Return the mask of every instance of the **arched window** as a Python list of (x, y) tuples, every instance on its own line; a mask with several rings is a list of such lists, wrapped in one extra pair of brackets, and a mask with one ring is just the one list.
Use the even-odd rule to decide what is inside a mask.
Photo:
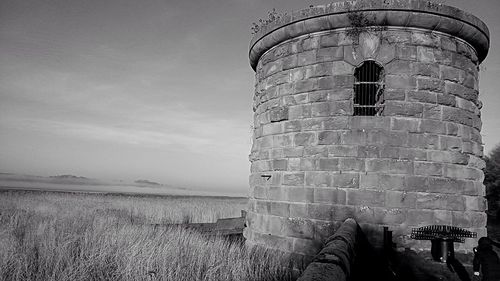
[(383, 108), (383, 98), (384, 82), (383, 84), (384, 77), (383, 68), (373, 61), (366, 61), (356, 69), (354, 74), (355, 78), (354, 89), (354, 115), (363, 116), (377, 116), (381, 115)]

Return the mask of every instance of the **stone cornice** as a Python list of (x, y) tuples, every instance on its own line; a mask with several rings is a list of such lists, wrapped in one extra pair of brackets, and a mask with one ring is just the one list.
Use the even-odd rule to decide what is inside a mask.
[(487, 55), (490, 43), (489, 36), (489, 31), (485, 23), (476, 17), (455, 7), (438, 4), (423, 0), (355, 0), (353, 1), (336, 2), (326, 5), (313, 7), (295, 12), (265, 26), (252, 38), (249, 52), (250, 64), (254, 70), (261, 55), (274, 46), (286, 40), (303, 35), (316, 32), (353, 27), (348, 15), (353, 12), (362, 14), (366, 20), (365, 25), (370, 26), (406, 27), (426, 29), (432, 31), (439, 31), (463, 39), (475, 48), (480, 62), (484, 60)]

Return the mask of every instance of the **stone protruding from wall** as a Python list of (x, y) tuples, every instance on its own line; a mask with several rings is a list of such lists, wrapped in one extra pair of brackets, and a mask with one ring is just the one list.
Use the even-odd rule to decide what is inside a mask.
[[(412, 228), (433, 224), (453, 225), (477, 232), (479, 237), (486, 235), (486, 207), (483, 169), (480, 110), (482, 105), (478, 98), (478, 65), (488, 52), (489, 36), (486, 26), (478, 19), (455, 8), (411, 0), (352, 1), (349, 7), (343, 2), (298, 12), (264, 29), (253, 38), (250, 52), (251, 64), (256, 70), (256, 85), (254, 99), (254, 133), (251, 154), (250, 198), (245, 232), (246, 242), (310, 257), (317, 253), (322, 242), (333, 233), (347, 217), (355, 218), (373, 245), (380, 245), (382, 226), (389, 226), (398, 245), (415, 249), (430, 249), (430, 243), (408, 239)], [(384, 68), (383, 110), (380, 116), (353, 116), (354, 70), (366, 60), (372, 60)], [(366, 28), (360, 32), (349, 32), (344, 27), (349, 26), (349, 14), (359, 10), (372, 23), (385, 22), (384, 27)], [(470, 251), (477, 241), (468, 238), (466, 244), (456, 244), (456, 251)]]
[(396, 280), (394, 273), (391, 270), (388, 262), (385, 256), (380, 256), (368, 242), (363, 232), (360, 227), (354, 219), (348, 218), (342, 224), (336, 232), (326, 240), (323, 247), (304, 271), (298, 281), (311, 281), (334, 280), (338, 281), (349, 280), (382, 280), (389, 281)]
[(321, 251), (308, 266), (298, 281), (323, 280), (348, 280), (355, 263), (356, 256), (358, 255), (357, 251), (359, 247), (356, 243), (358, 242), (358, 236), (362, 235), (362, 232), (358, 232), (359, 227), (355, 220), (349, 218), (341, 225), (334, 235), (329, 237)]

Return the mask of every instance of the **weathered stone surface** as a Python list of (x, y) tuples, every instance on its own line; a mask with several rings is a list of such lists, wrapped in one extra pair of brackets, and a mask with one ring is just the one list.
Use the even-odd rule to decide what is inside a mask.
[(469, 111), (475, 115), (479, 114), (479, 111), (476, 105), (472, 102), (461, 98), (458, 98), (456, 99), (457, 103), (457, 107), (465, 110)]
[(336, 188), (315, 188), (314, 191), (314, 202), (317, 203), (343, 204), (347, 203), (346, 202), (346, 194), (345, 190), (340, 189)]
[(466, 181), (447, 178), (437, 177), (429, 177), (428, 182), (428, 192), (439, 193), (462, 194), (464, 191), (467, 183)]
[(386, 207), (395, 208), (415, 208), (417, 195), (418, 194), (410, 192), (392, 191), (387, 191), (386, 193), (385, 204)]
[(385, 41), (388, 43), (404, 43), (402, 44), (398, 44), (398, 46), (410, 43), (411, 39), (411, 33), (398, 30), (387, 30), (382, 32), (382, 37), (384, 42)]
[(310, 37), (303, 40), (302, 43), (302, 50), (304, 51), (317, 49), (320, 43), (320, 38), (316, 36), (312, 37)]
[(391, 121), (392, 121), (391, 126), (391, 130), (396, 131), (420, 132), (419, 126), (420, 128), (420, 120), (416, 118), (392, 118)]
[(314, 133), (298, 133), (294, 135), (294, 144), (297, 146), (303, 146), (312, 145), (316, 143), (316, 134)]
[(458, 195), (432, 194), (434, 193), (418, 193), (416, 205), (418, 209), (434, 209), (460, 211), (464, 211), (466, 207), (465, 206), (465, 197)]
[(377, 54), (380, 44), (380, 37), (377, 35), (373, 33), (369, 32), (362, 32), (359, 36), (359, 45), (361, 50), (362, 56), (366, 59), (375, 58)]
[(435, 63), (436, 61), (435, 55), (433, 49), (428, 47), (424, 47), (418, 46), (417, 49), (417, 57), (418, 61), (425, 63)]
[(326, 117), (330, 115), (330, 107), (329, 103), (325, 102), (321, 102), (319, 103), (315, 103), (311, 104), (311, 117)]
[(434, 92), (444, 92), (444, 87), (445, 85), (443, 81), (439, 79), (431, 78), (418, 78), (417, 81), (417, 88), (420, 90), (426, 90)]
[(391, 100), (397, 100), (404, 101), (405, 99), (405, 91), (400, 89), (395, 89), (397, 90), (391, 89), (387, 89), (384, 93), (384, 98), (386, 101)]
[(329, 118), (323, 121), (323, 129), (328, 130), (336, 130), (347, 129), (349, 120), (347, 117), (345, 117), (340, 116), (333, 118)]
[(327, 35), (321, 36), (320, 41), (320, 46), (323, 47), (335, 47), (339, 45), (339, 41), (338, 34), (329, 34)]
[(344, 56), (343, 60), (346, 62), (350, 63), (351, 65), (356, 66), (360, 64), (363, 60), (362, 52), (358, 46), (344, 46)]
[(284, 107), (279, 107), (271, 109), (270, 114), (270, 121), (273, 122), (277, 122), (285, 120), (289, 119), (288, 118), (288, 108)]
[(319, 159), (319, 170), (324, 171), (337, 171), (339, 168), (339, 159), (337, 158), (321, 158), (323, 159)]
[(335, 131), (323, 131), (318, 134), (318, 144), (322, 145), (329, 144), (340, 144), (341, 136), (341, 132)]
[(292, 132), (296, 132), (301, 130), (301, 125), (302, 125), (300, 121), (295, 120), (293, 121), (285, 122), (283, 123), (284, 128), (284, 132), (287, 133)]
[(434, 220), (435, 224), (444, 225), (451, 225), (452, 223), (452, 211), (442, 210), (434, 210)]
[(382, 44), (379, 49), (376, 59), (378, 61), (383, 64), (386, 64), (392, 61), (396, 56), (396, 47), (395, 45), (387, 44)]
[(269, 213), (272, 215), (284, 217), (288, 217), (289, 215), (289, 205), (288, 203), (280, 202), (269, 202)]
[(457, 51), (457, 47), (456, 40), (450, 37), (442, 37), (441, 40), (441, 45), (443, 49), (455, 52)]
[(344, 51), (343, 47), (332, 47), (328, 48), (322, 48), (317, 50), (317, 54), (316, 54), (318, 63), (319, 62), (334, 61), (337, 61), (343, 59), (344, 55)]
[(476, 101), (478, 96), (478, 92), (476, 90), (468, 88), (456, 83), (450, 82), (447, 81), (445, 85), (445, 91), (447, 94), (454, 95), (467, 100), (472, 101)]
[(333, 145), (328, 147), (328, 150), (329, 156), (336, 157), (355, 157), (359, 155), (357, 146), (343, 145)]
[(313, 171), (318, 169), (319, 165), (319, 160), (314, 158), (300, 158), (300, 170), (305, 171)]
[(384, 112), (386, 116), (397, 116), (418, 117), (422, 117), (423, 113), (423, 105), (419, 103), (409, 102), (391, 101), (387, 101), (385, 105)]
[(377, 158), (381, 156), (381, 150), (380, 146), (374, 145), (364, 145), (360, 146), (357, 146), (357, 148), (358, 156), (364, 158)]
[(435, 47), (439, 47), (441, 44), (440, 37), (435, 34), (431, 33), (414, 32), (412, 33), (411, 34), (411, 43), (415, 45), (424, 46)]
[(419, 78), (419, 85), (418, 87), (419, 91), (411, 91), (407, 93), (406, 101), (413, 102), (431, 103), (433, 104), (437, 103), (437, 97), (436, 93), (432, 92), (428, 92), (435, 90), (431, 88), (435, 85), (429, 84), (428, 86), (425, 82), (421, 82)]
[(418, 192), (416, 191), (423, 192), (428, 190), (428, 182), (429, 178), (426, 176), (406, 176), (405, 180), (406, 180), (405, 184), (406, 190), (411, 191)]
[(371, 117), (367, 116), (354, 116), (349, 120), (351, 121), (350, 126), (351, 128), (356, 129), (381, 129), (388, 130), (390, 126), (391, 119), (382, 117), (376, 118)]
[(285, 173), (283, 176), (283, 185), (300, 186), (304, 185), (305, 172), (296, 172), (294, 173)]
[(282, 125), (281, 123), (274, 123), (270, 124), (266, 124), (262, 127), (263, 129), (263, 135), (271, 135), (278, 134), (283, 132)]
[(281, 61), (277, 61), (275, 62), (269, 63), (264, 66), (263, 71), (264, 77), (267, 77), (282, 70), (282, 65)]
[(442, 118), (443, 121), (448, 121), (464, 125), (471, 126), (473, 125), (473, 115), (469, 112), (455, 108), (447, 107), (443, 107)]
[(330, 116), (339, 116), (352, 115), (353, 113), (353, 102), (351, 101), (337, 101), (339, 102), (330, 103), (329, 106), (329, 110)]
[(440, 105), (428, 104), (424, 104), (424, 108), (423, 117), (424, 119), (428, 119), (441, 120), (442, 118), (442, 108)]
[(450, 94), (439, 94), (438, 92), (437, 96), (437, 100), (438, 104), (449, 106), (455, 106), (456, 104), (456, 98), (454, 95)]
[(385, 203), (385, 192), (377, 190), (364, 190), (350, 189), (347, 193), (347, 205), (366, 206), (374, 206), (383, 207)]
[(478, 89), (478, 83), (477, 76), (475, 75), (469, 74), (471, 73), (467, 73), (466, 72), (465, 77), (462, 82), (462, 86), (463, 85), (468, 88), (476, 90)]
[(415, 89), (416, 85), (416, 78), (410, 75), (387, 75), (385, 78), (386, 87), (390, 89)]
[(416, 61), (417, 59), (417, 48), (416, 46), (402, 45), (397, 45), (396, 48), (396, 57), (399, 59), (403, 60)]
[(290, 55), (292, 56), (285, 57), (282, 62), (283, 71), (284, 70), (286, 70), (291, 69), (297, 67), (298, 63), (298, 56), (296, 55)]
[(283, 171), (287, 169), (287, 160), (285, 159), (274, 159), (276, 160), (272, 160), (272, 169), (275, 171)]
[(330, 101), (350, 101), (353, 97), (354, 92), (353, 89), (345, 88), (342, 88), (338, 89), (334, 89), (333, 91), (329, 91), (328, 94), (327, 100)]
[(367, 144), (367, 138), (368, 136), (366, 131), (362, 129), (361, 130), (357, 129), (359, 130), (354, 130), (346, 131), (342, 132), (341, 141), (342, 144), (348, 145), (352, 145), (354, 144), (359, 145), (363, 145)]
[(296, 94), (300, 93), (313, 91), (318, 89), (318, 79), (316, 79), (310, 78), (312, 79), (302, 80), (301, 80), (294, 82), (293, 87), (295, 95)]
[(331, 173), (325, 172), (306, 172), (305, 183), (306, 186), (325, 187), (332, 186), (332, 177)]
[(442, 65), (439, 66), (440, 70), (440, 76), (442, 80), (446, 80), (455, 82), (459, 82), (463, 81), (465, 75), (465, 71), (453, 67)]
[(309, 204), (307, 209), (308, 213), (307, 217), (311, 219), (330, 221), (342, 221), (349, 217), (351, 217), (354, 213), (354, 208), (351, 206), (334, 205), (326, 204), (318, 204)]
[(449, 51), (435, 49), (434, 51), (435, 57), (436, 62), (440, 64), (445, 65), (453, 66), (453, 61), (454, 53)]
[(282, 193), (283, 197), (274, 200), (281, 200), (285, 199), (291, 202), (294, 202), (309, 203), (313, 202), (313, 189), (311, 188), (297, 187), (288, 187), (285, 192)]
[(326, 102), (328, 99), (329, 91), (316, 91), (308, 94), (308, 99), (310, 103), (321, 102)]
[(405, 190), (406, 186), (405, 177), (402, 175), (392, 175), (380, 173), (366, 173), (364, 174), (360, 174), (360, 180), (359, 187), (363, 189), (370, 189), (391, 190)]
[(433, 78), (438, 78), (440, 77), (439, 66), (435, 64), (417, 63), (412, 64), (413, 69), (413, 73), (417, 75), (426, 76)]
[(332, 185), (336, 187), (347, 188), (358, 188), (359, 186), (359, 174), (357, 173), (342, 173), (342, 170), (341, 173), (336, 173), (332, 174)]
[(303, 156), (306, 157), (312, 157), (316, 158), (321, 157), (328, 157), (328, 148), (325, 146), (307, 146), (309, 147), (305, 147), (304, 150)]
[(458, 68), (462, 69), (466, 71), (473, 72), (475, 69), (476, 68), (475, 63), (472, 62), (468, 57), (457, 53), (453, 53), (452, 56), (452, 65)]
[[(313, 226), (311, 221), (295, 218), (287, 218), (281, 220), (283, 224), (280, 234), (285, 233), (289, 237), (293, 237), (301, 240), (302, 241), (311, 241), (306, 239), (313, 239)], [(304, 249), (308, 246), (316, 247), (315, 243), (310, 244), (305, 244), (301, 246), (300, 252), (306, 253), (313, 251), (314, 248)], [(297, 239), (293, 239), (294, 241), (294, 252), (297, 247), (295, 241)]]
[(414, 173), (415, 175), (434, 176), (442, 176), (443, 172), (443, 165), (439, 163), (429, 162), (414, 162)]
[(308, 51), (302, 52), (298, 54), (297, 65), (299, 66), (303, 66), (312, 64), (316, 62), (316, 51), (314, 50), (310, 50), (312, 51)]
[(387, 74), (402, 75), (402, 74), (409, 75), (413, 74), (412, 65), (412, 64), (406, 61), (402, 60), (395, 60), (384, 66), (384, 68)]
[(472, 227), (484, 227), (486, 224), (486, 213), (482, 212), (452, 212), (452, 224), (461, 227), (469, 228)]
[(408, 160), (390, 159), (366, 159), (366, 172), (384, 172), (394, 174), (411, 174), (413, 170), (413, 162)]
[(294, 217), (303, 218), (307, 217), (307, 206), (309, 206), (305, 203), (292, 203), (289, 205), (290, 213), (290, 217)]
[(446, 123), (440, 121), (424, 119), (420, 122), (419, 127), (419, 132), (425, 133), (442, 134), (446, 134)]

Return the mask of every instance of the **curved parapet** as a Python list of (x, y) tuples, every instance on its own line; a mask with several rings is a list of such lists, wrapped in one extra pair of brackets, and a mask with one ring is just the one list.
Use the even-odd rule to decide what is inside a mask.
[(489, 45), (489, 31), (484, 22), (472, 15), (457, 8), (422, 0), (357, 0), (337, 2), (322, 6), (318, 6), (295, 12), (265, 26), (251, 39), (249, 55), (251, 66), (255, 70), (260, 57), (269, 49), (282, 42), (292, 38), (311, 33), (344, 28), (351, 28), (358, 23), (353, 22), (352, 14), (355, 13), (364, 19), (362, 25), (367, 26), (381, 26), (424, 29), (429, 31), (442, 32), (462, 39), (474, 47), (480, 63), (487, 56)]

